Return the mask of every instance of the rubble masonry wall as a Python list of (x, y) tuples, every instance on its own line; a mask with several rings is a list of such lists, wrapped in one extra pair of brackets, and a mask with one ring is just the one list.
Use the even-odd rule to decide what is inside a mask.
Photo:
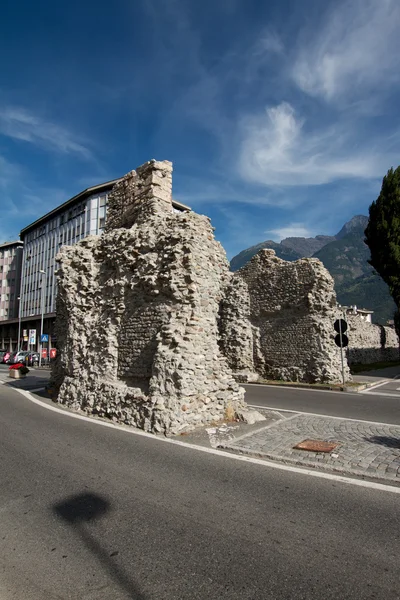
[(238, 385), (218, 344), (218, 323), (219, 307), (229, 274), (229, 266), (224, 250), (215, 239), (209, 219), (192, 212), (173, 213), (171, 195), (172, 163), (151, 161), (127, 175), (116, 187), (110, 197), (106, 230), (101, 237), (88, 237), (75, 246), (63, 248), (58, 257), (59, 263), (56, 329), (60, 352), (53, 371), (52, 382), (58, 390), (58, 401), (70, 407), (156, 432), (177, 433), (227, 417), (245, 414), (244, 390)]
[[(318, 259), (302, 259), (291, 263), (278, 258), (273, 250), (265, 249), (257, 254), (241, 269), (233, 274), (221, 307), (221, 344), (231, 367), (244, 380), (252, 379), (255, 372), (261, 378), (311, 382), (341, 382), (341, 368), (340, 351), (335, 345), (333, 324), (337, 317), (336, 298), (333, 279)], [(346, 364), (346, 379), (351, 377)]]
[(349, 340), (349, 344), (346, 353), (349, 364), (365, 364), (399, 360), (399, 341), (395, 329), (390, 327), (386, 327), (368, 322), (363, 320), (357, 315), (347, 314), (345, 318), (348, 324), (348, 330), (346, 334)]

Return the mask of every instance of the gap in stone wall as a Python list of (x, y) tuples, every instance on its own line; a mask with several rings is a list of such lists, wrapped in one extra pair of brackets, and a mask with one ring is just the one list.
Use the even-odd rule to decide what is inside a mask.
[(155, 299), (144, 300), (139, 298), (136, 289), (128, 291), (126, 298), (126, 310), (121, 323), (118, 338), (118, 379), (130, 387), (140, 388), (143, 392), (147, 393), (152, 372), (152, 368), (157, 347), (157, 335), (161, 328), (168, 322), (171, 303), (165, 299)]

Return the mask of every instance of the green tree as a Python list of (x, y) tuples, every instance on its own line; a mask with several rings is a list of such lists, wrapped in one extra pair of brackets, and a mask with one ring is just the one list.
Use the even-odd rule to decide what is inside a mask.
[[(369, 221), (365, 233), (365, 241), (370, 250), (371, 256), (369, 262), (387, 284), (398, 309), (400, 311), (400, 166), (395, 169), (391, 168), (383, 179), (380, 195), (369, 207)], [(399, 313), (395, 320), (399, 323)]]

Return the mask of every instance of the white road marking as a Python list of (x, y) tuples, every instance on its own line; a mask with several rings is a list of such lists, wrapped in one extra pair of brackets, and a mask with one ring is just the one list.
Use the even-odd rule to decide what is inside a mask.
[(310, 470), (246, 456), (233, 454), (220, 450), (200, 446), (169, 438), (156, 436), (150, 433), (120, 425), (105, 422), (57, 408), (49, 405), (33, 397), (31, 393), (25, 390), (15, 389), (32, 402), (48, 410), (61, 414), (70, 418), (74, 418), (102, 426), (123, 431), (130, 434), (147, 437), (155, 441), (171, 444), (233, 460), (250, 463), (269, 468), (281, 470), (342, 483), (349, 485), (353, 485), (377, 490), (400, 494), (400, 487), (393, 486), (359, 479), (353, 479), (338, 475)]
[(389, 383), (390, 381), (391, 380), (387, 380), (380, 382), (381, 383), (374, 384), (369, 388), (360, 392), (361, 393), (368, 393), (371, 391), (369, 390), (374, 390)]
[(374, 395), (379, 396), (383, 396), (395, 398), (400, 398), (400, 394), (396, 394), (394, 390), (393, 393), (385, 392), (377, 392), (371, 391), (369, 392), (365, 391), (361, 391), (360, 394), (367, 394), (372, 396)]
[(266, 384), (262, 384), (242, 383), (241, 386), (250, 386), (260, 388), (272, 388), (276, 390), (283, 390), (285, 391), (292, 390), (305, 392), (320, 393), (336, 394), (340, 393), (341, 396), (345, 395), (349, 395), (354, 396), (357, 392), (342, 392), (339, 390), (331, 390), (319, 389), (307, 388), (291, 386), (282, 386)]
[(378, 422), (361, 419), (350, 418), (328, 415), (324, 414), (301, 411), (293, 409), (277, 409), (276, 407), (272, 407), (253, 405), (248, 405), (252, 408), (277, 411), (296, 413), (296, 415), (301, 414), (312, 416), (328, 418), (332, 419), (350, 421), (357, 422), (361, 422), (376, 425), (384, 425), (394, 427), (400, 427), (400, 424), (394, 424), (383, 422)]

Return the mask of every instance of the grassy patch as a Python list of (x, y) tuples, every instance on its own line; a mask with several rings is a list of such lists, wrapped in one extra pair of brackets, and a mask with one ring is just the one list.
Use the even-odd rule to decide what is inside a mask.
[(350, 365), (350, 369), (352, 374), (354, 374), (365, 371), (369, 371), (382, 369), (390, 367), (399, 366), (400, 364), (400, 360), (397, 361), (372, 363), (368, 364), (356, 364)]

